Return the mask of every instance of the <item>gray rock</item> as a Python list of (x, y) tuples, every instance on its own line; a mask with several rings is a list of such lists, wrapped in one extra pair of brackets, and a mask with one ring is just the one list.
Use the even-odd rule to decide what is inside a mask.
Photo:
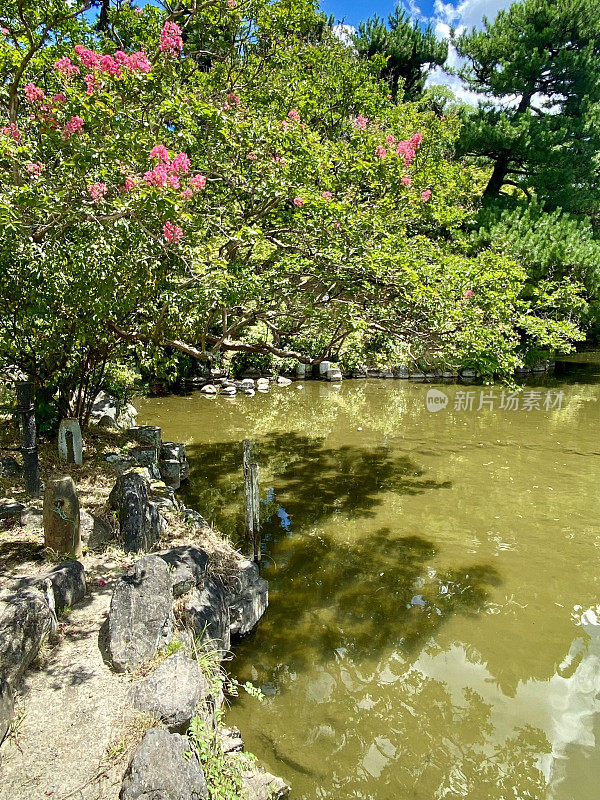
[(213, 384), (206, 384), (200, 388), (200, 391), (205, 394), (210, 395), (216, 395), (217, 393), (217, 387)]
[(120, 410), (116, 420), (118, 427), (122, 430), (127, 430), (136, 426), (136, 419), (138, 412), (132, 404), (128, 403)]
[(44, 539), (45, 546), (59, 553), (70, 554), (79, 559), (82, 553), (80, 530), (80, 515), (79, 502), (73, 481), (70, 476), (61, 476), (48, 480), (44, 494), (43, 513)]
[(259, 390), (268, 390), (269, 388), (270, 382), (268, 378), (262, 377), (263, 378), (258, 378), (256, 382), (256, 388)]
[(168, 566), (171, 578), (173, 595), (177, 597), (192, 589), (203, 585), (209, 558), (207, 553), (200, 548), (189, 545), (182, 545), (156, 553), (158, 557), (162, 558)]
[(60, 423), (58, 434), (58, 451), (60, 460), (65, 463), (74, 463), (80, 465), (83, 463), (82, 447), (83, 447), (81, 429), (78, 420), (74, 419), (63, 419)]
[(172, 731), (186, 730), (198, 706), (210, 693), (210, 686), (200, 669), (197, 661), (181, 653), (176, 653), (168, 658), (150, 675), (133, 689), (132, 704), (136, 709), (149, 712)]
[(408, 379), (410, 374), (410, 373), (407, 367), (401, 365), (393, 368), (393, 376), (398, 379)]
[(28, 506), (23, 508), (20, 515), (20, 524), (23, 529), (32, 532), (36, 532), (43, 531), (44, 527), (43, 518), (43, 509), (37, 506)]
[(113, 417), (105, 413), (103, 416), (99, 418), (97, 425), (104, 430), (116, 432), (120, 430), (119, 426)]
[(291, 385), (292, 381), (291, 379), (282, 376), (278, 376), (276, 380), (276, 384), (279, 386), (284, 387)]
[(306, 375), (306, 364), (302, 363), (298, 363), (295, 370), (296, 378), (299, 379), (304, 380)]
[(183, 618), (185, 622), (199, 640), (213, 649), (221, 651), (223, 654), (229, 650), (230, 644), (230, 619), (228, 603), (222, 584), (211, 578), (206, 578), (202, 588), (193, 590), (183, 610)]
[(246, 390), (255, 388), (255, 383), (254, 379), (250, 378), (244, 378), (239, 382), (240, 384), (239, 388)]
[(237, 390), (235, 386), (231, 385), (226, 385), (228, 386), (223, 386), (220, 391), (221, 394), (225, 396), (234, 396), (237, 394)]
[(163, 480), (154, 480), (150, 482), (149, 491), (150, 501), (156, 505), (160, 509), (172, 510), (176, 509), (179, 505), (172, 487), (167, 485)]
[(258, 566), (255, 562), (247, 560), (242, 565), (237, 575), (237, 584), (235, 593), (228, 595), (228, 601), (230, 617), (230, 634), (235, 635), (245, 635), (253, 629), (267, 609), (268, 605), (268, 582), (260, 577)]
[(247, 800), (280, 800), (289, 794), (290, 788), (281, 778), (273, 776), (260, 767), (253, 767), (244, 771), (242, 775), (243, 790)]
[(144, 467), (148, 467), (157, 462), (158, 458), (159, 449), (148, 445), (140, 445), (131, 449), (128, 454), (134, 461), (137, 464)]
[(331, 382), (337, 382), (342, 381), (342, 374), (340, 369), (335, 367), (331, 367), (327, 372), (327, 380)]
[(158, 510), (158, 506), (150, 501), (149, 492), (150, 483), (146, 472), (140, 470), (132, 469), (119, 476), (109, 498), (112, 507), (116, 509), (118, 514), (121, 534), (124, 544), (124, 549), (129, 552), (148, 552), (158, 539), (162, 530), (161, 519)]
[(159, 451), (161, 444), (161, 436), (162, 432), (160, 427), (147, 425), (145, 426), (137, 426), (131, 427), (128, 431), (128, 438), (132, 441), (138, 442), (139, 444), (150, 447), (155, 448)]
[(103, 391), (100, 390), (92, 406), (90, 417), (99, 419), (106, 415), (115, 420), (116, 420), (118, 414), (119, 404), (118, 400), (110, 395)]
[(191, 524), (196, 528), (201, 529), (209, 527), (208, 523), (202, 515), (198, 512), (193, 509), (186, 507), (182, 508), (182, 514), (185, 521)]
[(190, 469), (189, 463), (186, 457), (186, 453), (185, 444), (173, 442), (164, 442), (161, 447), (160, 456), (161, 460), (177, 460), (180, 464), (180, 480), (183, 481), (189, 477)]
[(201, 765), (187, 737), (174, 733), (169, 733), (166, 728), (154, 728), (147, 731), (135, 753), (125, 775), (119, 796), (120, 800), (203, 800), (208, 797), (208, 790)]
[(37, 654), (44, 638), (55, 629), (56, 621), (53, 605), (53, 595), (50, 581), (46, 580), (43, 590), (34, 587), (26, 588), (19, 592), (7, 603), (0, 621), (0, 681), (7, 681), (12, 687), (16, 686), (25, 671)]
[(181, 463), (176, 459), (161, 459), (159, 466), (160, 473), (162, 481), (176, 491), (180, 487), (181, 481)]
[(121, 475), (129, 469), (134, 466), (135, 463), (133, 457), (118, 453), (110, 453), (104, 456), (104, 459), (116, 475)]
[(326, 378), (327, 373), (331, 366), (331, 362), (327, 361), (323, 361), (318, 364), (319, 377)]
[(109, 616), (109, 652), (115, 669), (120, 672), (127, 670), (135, 671), (141, 663), (153, 656), (166, 633), (170, 624), (172, 601), (172, 579), (166, 562), (156, 555), (148, 555), (136, 562), (128, 572), (120, 578), (115, 587), (111, 601)]
[(52, 598), (50, 604), (51, 608), (57, 613), (68, 607), (72, 606), (83, 599), (86, 593), (85, 571), (82, 563), (74, 560), (69, 560), (54, 566), (47, 572), (40, 576), (22, 578), (17, 586), (19, 591), (29, 588), (36, 588), (44, 594), (47, 590), (49, 580), (52, 593)]
[(410, 379), (414, 379), (421, 380), (425, 378), (426, 374), (420, 370), (410, 371), (409, 377)]
[(475, 371), (470, 369), (462, 369), (460, 372), (461, 377), (466, 378), (473, 378), (477, 377), (477, 375)]
[(99, 518), (84, 509), (80, 509), (80, 532), (83, 547), (89, 550), (100, 550), (113, 539), (113, 533), (111, 528)]
[(12, 499), (5, 499), (0, 502), (0, 520), (8, 519), (19, 516), (19, 517), (26, 507), (22, 504)]
[(23, 471), (21, 466), (15, 458), (11, 457), (0, 458), (0, 477), (12, 478), (21, 476)]
[(9, 684), (5, 681), (0, 681), (0, 745), (4, 741), (10, 726), (14, 710), (14, 697), (13, 692)]

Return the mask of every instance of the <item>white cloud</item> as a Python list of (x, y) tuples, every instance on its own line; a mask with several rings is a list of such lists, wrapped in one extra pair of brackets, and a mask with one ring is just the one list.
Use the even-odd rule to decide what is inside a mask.
[(348, 24), (339, 23), (333, 26), (332, 30), (335, 36), (347, 46), (353, 46), (352, 36), (357, 32), (355, 27)]
[[(515, 0), (464, 0), (456, 5), (450, 1), (446, 3), (441, 0), (435, 0), (433, 16), (428, 20), (439, 38), (449, 40), (451, 26), (459, 32), (473, 28), (482, 28), (484, 15), (492, 22), (498, 11), (511, 5)], [(449, 87), (460, 101), (467, 102), (476, 105), (479, 97), (476, 93), (469, 91), (457, 76), (447, 74), (441, 68), (437, 67), (428, 76), (427, 85), (445, 85)], [(455, 69), (459, 68), (464, 61), (458, 55), (454, 47), (450, 45), (447, 63), (448, 67)]]

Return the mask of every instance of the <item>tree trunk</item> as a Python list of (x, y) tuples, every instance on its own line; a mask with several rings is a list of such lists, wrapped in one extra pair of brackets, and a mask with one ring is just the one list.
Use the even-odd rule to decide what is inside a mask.
[(508, 151), (503, 151), (498, 157), (494, 166), (493, 173), (483, 194), (483, 201), (497, 198), (504, 183), (508, 169), (509, 159), (509, 155)]

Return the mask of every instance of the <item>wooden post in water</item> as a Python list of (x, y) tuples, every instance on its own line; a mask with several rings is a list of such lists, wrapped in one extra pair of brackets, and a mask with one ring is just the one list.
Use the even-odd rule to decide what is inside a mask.
[(25, 482), (27, 492), (31, 495), (38, 495), (40, 488), (40, 482), (37, 445), (36, 440), (36, 428), (33, 384), (29, 381), (19, 381), (15, 383), (18, 410), (21, 415), (21, 451), (23, 459)]
[(259, 468), (257, 464), (252, 462), (250, 441), (246, 439), (243, 443), (243, 465), (245, 508), (245, 527), (246, 531), (245, 550), (248, 557), (256, 561), (260, 561), (261, 552), (260, 529), (259, 500), (259, 487), (258, 478)]

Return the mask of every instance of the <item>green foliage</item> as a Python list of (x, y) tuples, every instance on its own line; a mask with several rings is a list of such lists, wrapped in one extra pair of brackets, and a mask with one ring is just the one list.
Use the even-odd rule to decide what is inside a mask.
[(196, 715), (192, 720), (188, 731), (188, 735), (202, 766), (208, 789), (208, 800), (243, 800), (243, 790), (242, 776), (243, 772), (252, 761), (252, 755), (245, 753), (225, 756), (222, 751), (215, 728), (207, 725), (206, 721)]
[(352, 38), (359, 55), (369, 59), (379, 56), (385, 59), (379, 74), (389, 85), (393, 98), (412, 100), (418, 99), (423, 93), (428, 70), (437, 65), (442, 66), (448, 57), (448, 46), (446, 42), (437, 38), (430, 25), (424, 31), (417, 22), (412, 22), (406, 12), (398, 7), (389, 15), (387, 24), (376, 15), (359, 25), (359, 33)]
[(483, 158), (494, 168), (485, 193), (486, 198), (496, 198), (504, 186), (515, 186), (527, 195), (533, 192), (550, 207), (577, 211), (597, 209), (600, 93), (600, 18), (595, 0), (522, 0), (499, 12), (493, 23), (485, 22), (484, 29), (466, 32), (455, 38), (458, 53), (467, 59), (467, 66), (460, 72), (470, 88), (486, 96), (478, 109), (465, 116), (465, 124), (459, 143), (459, 152)]

